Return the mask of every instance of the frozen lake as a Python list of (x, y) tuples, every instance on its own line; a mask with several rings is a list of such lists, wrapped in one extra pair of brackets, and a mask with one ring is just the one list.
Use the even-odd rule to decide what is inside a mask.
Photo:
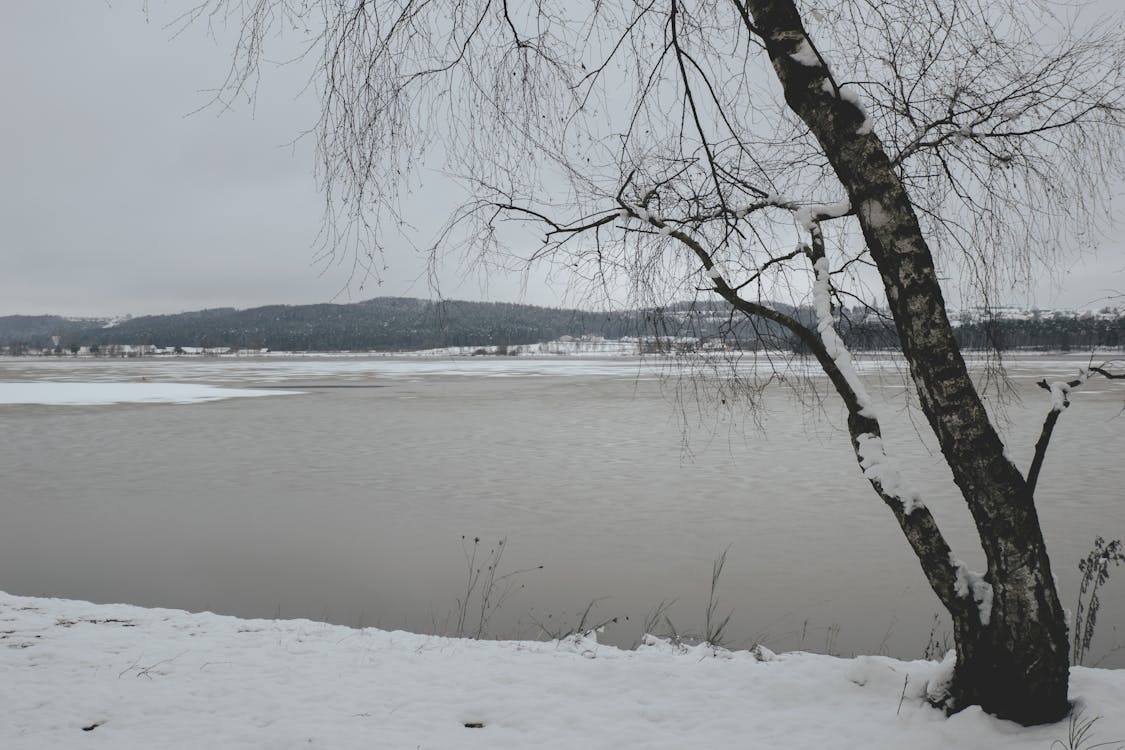
[[(623, 357), (533, 359), (513, 358), (260, 357), (239, 359), (106, 360), (0, 359), (0, 588), (12, 593), (155, 605), (259, 617), (300, 617), (428, 632), (451, 630), (466, 577), (461, 535), (488, 543), (508, 537), (501, 572), (544, 566), (513, 578), (520, 586), (489, 623), (492, 635), (532, 637), (571, 624), (593, 599), (596, 620), (618, 617), (602, 638), (626, 646), (640, 638), (644, 616), (663, 600), (678, 631), (696, 634), (703, 626), (712, 560), (730, 545), (719, 592), (721, 613), (734, 611), (728, 633), (733, 647), (764, 641), (769, 647), (920, 657), (939, 608), (892, 517), (859, 474), (835, 399), (816, 410), (798, 403), (809, 391), (771, 385), (756, 421), (715, 401), (696, 404), (693, 392), (713, 393), (712, 383), (681, 379), (673, 366)], [(1125, 537), (1124, 388), (1092, 380), (1061, 419), (1040, 481), (1039, 508), (1066, 606), (1074, 607), (1080, 560), (1096, 536)], [(969, 517), (939, 456), (918, 440), (904, 407), (904, 384), (887, 363), (867, 362), (868, 387), (881, 399), (886, 438), (963, 561), (982, 569)], [(1049, 355), (1010, 359), (1009, 374), (1020, 402), (1008, 406), (1004, 431), (1010, 454), (1026, 469), (1050, 399), (1034, 382), (1070, 377), (1087, 358)], [(1125, 667), (1125, 614), (1124, 568), (1105, 587), (1098, 639), (1087, 663)], [(784, 370), (798, 384), (812, 371), (799, 364)]]

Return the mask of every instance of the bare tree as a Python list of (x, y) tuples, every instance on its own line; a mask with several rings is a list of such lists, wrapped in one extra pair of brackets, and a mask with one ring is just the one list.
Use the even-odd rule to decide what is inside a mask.
[[(306, 63), (324, 104), (316, 131), (333, 248), (346, 238), (371, 242), (356, 251), (375, 259), (420, 164), (437, 159), (470, 195), (444, 226), (434, 246), (496, 260), (555, 263), (594, 293), (644, 306), (700, 294), (721, 297), (735, 315), (788, 332), (816, 359), (846, 407), (852, 446), (863, 474), (899, 523), (931, 587), (953, 619), (958, 663), (945, 705), (953, 711), (969, 704), (1026, 724), (1057, 720), (1069, 710), (1067, 629), (1037, 517), (1033, 485), (1008, 458), (953, 338), (941, 281), (951, 281), (964, 300), (988, 301), (997, 290), (1028, 282), (1100, 219), (1111, 177), (1121, 172), (1125, 50), (1122, 17), (1082, 18), (1073, 3), (1006, 0), (608, 0), (305, 0), (213, 0), (183, 18), (234, 21), (242, 33), (221, 99), (250, 92), (267, 39), (295, 29), (307, 39)], [(858, 305), (889, 316), (924, 413), (978, 529), (988, 571), (972, 574), (955, 556), (923, 500), (907, 486), (884, 448), (878, 414), (836, 329), (841, 312)], [(1069, 384), (1046, 384), (1055, 397), (1033, 469), (1036, 476)], [(543, 241), (524, 257), (515, 251), (528, 225), (543, 230)], [(811, 325), (775, 300), (815, 307)]]

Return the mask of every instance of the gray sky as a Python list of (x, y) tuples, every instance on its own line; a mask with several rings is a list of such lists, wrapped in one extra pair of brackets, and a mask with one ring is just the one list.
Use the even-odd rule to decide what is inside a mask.
[[(389, 253), (382, 285), (354, 276), (347, 258), (334, 265), (314, 262), (323, 203), (313, 175), (312, 143), (290, 145), (297, 134), (316, 120), (316, 98), (299, 96), (305, 79), (294, 68), (267, 68), (255, 106), (240, 101), (235, 111), (190, 113), (211, 100), (206, 90), (221, 83), (229, 63), (229, 48), (198, 27), (177, 36), (164, 25), (174, 16), (168, 5), (154, 2), (147, 21), (140, 2), (22, 3), (6, 8), (0, 35), (0, 89), (5, 99), (0, 127), (4, 179), (0, 191), (0, 314), (112, 315), (175, 312), (206, 307), (355, 301), (381, 295), (431, 296), (421, 259), (412, 249)], [(444, 297), (558, 303), (558, 297), (533, 281), (524, 294), (520, 276), (480, 278), (449, 267), (440, 286)]]
[[(11, 4), (0, 27), (0, 87), (4, 101), (0, 140), (4, 179), (0, 185), (0, 314), (118, 315), (177, 312), (207, 307), (354, 301), (380, 295), (430, 296), (421, 258), (407, 248), (389, 253), (382, 283), (361, 285), (347, 262), (325, 266), (313, 262), (322, 204), (314, 178), (311, 142), (288, 146), (298, 132), (315, 122), (316, 98), (299, 95), (304, 80), (295, 68), (266, 68), (255, 108), (244, 102), (220, 116), (213, 110), (187, 115), (210, 100), (206, 90), (223, 81), (230, 50), (196, 27), (177, 37), (164, 26), (179, 5), (155, 3), (147, 20), (139, 2), (82, 2)], [(1054, 283), (1009, 302), (1045, 306), (1081, 306), (1125, 287), (1125, 242), (1114, 238)], [(492, 275), (487, 282), (452, 266), (442, 273), (443, 297), (564, 304), (563, 289), (551, 289), (540, 279)]]

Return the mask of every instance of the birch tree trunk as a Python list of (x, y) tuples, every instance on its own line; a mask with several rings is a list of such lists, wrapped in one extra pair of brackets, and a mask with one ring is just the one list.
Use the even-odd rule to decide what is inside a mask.
[[(1026, 724), (1055, 721), (1068, 713), (1068, 642), (1064, 611), (1058, 599), (1032, 493), (1020, 471), (1004, 454), (1003, 446), (974, 387), (954, 338), (932, 256), (909, 198), (876, 134), (867, 126), (864, 110), (835, 91), (824, 64), (809, 65), (800, 53), (809, 40), (793, 0), (748, 0), (746, 5), (769, 54), (790, 108), (804, 121), (819, 142), (853, 205), (873, 262), (877, 265), (921, 406), (974, 520), (989, 565), (985, 577), (993, 592), (991, 611), (983, 618), (980, 608), (953, 607), (957, 662), (951, 698), (956, 707), (979, 704), (985, 711)], [(922, 559), (924, 567), (938, 562)]]

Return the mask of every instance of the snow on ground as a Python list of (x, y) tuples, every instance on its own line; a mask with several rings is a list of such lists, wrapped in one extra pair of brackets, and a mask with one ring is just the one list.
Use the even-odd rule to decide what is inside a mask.
[[(701, 647), (680, 650), (662, 641), (632, 652), (599, 645), (592, 639), (545, 643), (472, 641), (328, 625), (307, 621), (244, 620), (207, 614), (0, 595), (0, 747), (10, 750), (49, 748), (656, 748), (977, 748), (1047, 748), (1067, 734), (1067, 722), (1028, 730), (969, 709), (948, 719), (922, 701), (927, 682), (942, 671), (937, 663), (873, 657), (846, 659), (801, 653), (779, 655), (717, 652)], [(1092, 742), (1125, 740), (1125, 671), (1075, 668), (1070, 691), (1088, 717), (1101, 717), (1093, 727)]]
[(99, 405), (125, 403), (168, 403), (185, 404), (241, 397), (255, 397), (300, 394), (300, 391), (219, 387), (201, 384), (141, 382), (0, 382), (0, 404), (85, 405)]

